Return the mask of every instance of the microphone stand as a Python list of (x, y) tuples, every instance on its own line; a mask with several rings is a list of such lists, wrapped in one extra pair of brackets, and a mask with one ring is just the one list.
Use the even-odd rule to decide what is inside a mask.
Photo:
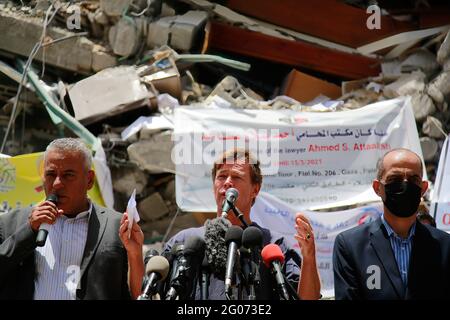
[(241, 277), (240, 290), (241, 292), (244, 285), (248, 296), (248, 300), (256, 300), (256, 291), (255, 287), (260, 285), (260, 278), (258, 264), (251, 258), (252, 252), (248, 252), (242, 253), (241, 250), (241, 254), (245, 255), (244, 260), (245, 258), (242, 268), (241, 273)]
[(234, 204), (231, 204), (231, 208), (236, 217), (241, 221), (243, 228), (244, 229), (248, 227), (248, 225), (245, 220), (244, 217), (243, 213), (236, 207), (235, 208)]

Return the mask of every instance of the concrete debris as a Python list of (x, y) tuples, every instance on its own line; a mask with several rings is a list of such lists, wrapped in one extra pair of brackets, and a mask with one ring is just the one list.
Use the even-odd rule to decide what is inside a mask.
[(423, 72), (419, 71), (415, 71), (409, 74), (402, 75), (399, 79), (392, 83), (384, 87), (383, 92), (385, 96), (389, 98), (393, 98), (401, 96), (411, 95), (417, 92), (422, 92), (425, 87), (425, 82), (426, 76)]
[(199, 11), (190, 11), (183, 15), (171, 17), (164, 17), (150, 24), (147, 39), (147, 46), (152, 47), (168, 45), (177, 50), (186, 51), (190, 50), (196, 42), (200, 31), (206, 23), (208, 16), (207, 12)]
[(139, 202), (138, 207), (138, 211), (140, 216), (143, 220), (148, 222), (157, 220), (163, 217), (169, 213), (169, 209), (166, 204), (164, 200), (157, 191)]
[[(49, 42), (56, 39), (67, 38), (66, 40), (55, 43), (46, 47), (45, 52), (45, 62), (51, 65), (67, 70), (89, 74), (93, 72), (93, 60), (94, 52), (98, 52), (98, 45), (85, 37), (77, 37), (74, 32), (55, 27), (49, 27), (47, 30), (47, 38)], [(26, 17), (22, 15), (13, 14), (0, 9), (0, 43), (0, 49), (15, 54), (22, 56), (28, 56), (32, 50), (33, 46), (39, 42), (42, 31), (42, 21), (37, 18)], [(114, 56), (108, 55), (108, 62), (103, 65), (109, 65), (116, 64)], [(36, 60), (43, 61), (42, 49), (36, 56)], [(102, 48), (102, 52), (107, 56), (108, 49)], [(96, 62), (97, 67), (103, 63)]]
[(129, 193), (129, 191), (136, 188), (136, 194), (141, 194), (146, 186), (148, 182), (148, 175), (142, 171), (136, 168), (132, 167), (127, 167), (121, 168), (118, 171), (117, 168), (113, 167), (115, 169), (111, 170), (113, 185), (113, 189), (118, 192), (125, 194)]
[(115, 1), (107, 0), (100, 0), (100, 7), (105, 14), (112, 17), (117, 17), (122, 15), (131, 4), (134, 0), (113, 0)]
[(440, 121), (436, 118), (432, 116), (428, 116), (425, 122), (423, 123), (422, 132), (426, 135), (432, 138), (439, 138), (441, 139), (446, 137), (447, 136), (444, 131), (443, 128), (442, 122)]
[(421, 147), (423, 155), (425, 161), (430, 161), (434, 159), (438, 151), (439, 146), (436, 140), (432, 138), (428, 137), (421, 137), (420, 140)]
[(119, 66), (121, 67), (109, 68), (104, 70), (75, 84), (69, 91), (69, 95), (73, 105), (76, 119), (86, 124), (96, 121), (121, 112), (125, 109), (129, 110), (144, 105), (150, 105), (155, 96), (152, 92), (148, 90), (140, 81), (135, 67), (131, 66)]
[(420, 122), (422, 122), (428, 116), (432, 114), (436, 111), (436, 109), (432, 100), (427, 94), (417, 93), (412, 94), (411, 102), (414, 113), (415, 119)]
[(442, 65), (444, 65), (445, 61), (450, 57), (450, 32), (449, 30), (446, 36), (437, 53), (437, 62)]
[(127, 149), (130, 161), (136, 163), (142, 170), (146, 170), (151, 173), (165, 173), (163, 172), (175, 173), (175, 166), (171, 158), (171, 153), (173, 146), (173, 142), (171, 138), (172, 135), (170, 131), (166, 131), (160, 133), (154, 134), (146, 140), (141, 140), (130, 145)]
[(400, 67), (402, 73), (408, 73), (417, 70), (421, 71), (428, 76), (430, 76), (436, 72), (440, 65), (437, 63), (435, 55), (430, 52), (429, 50), (425, 49), (418, 49), (407, 57), (406, 59), (401, 62)]
[(439, 74), (436, 78), (432, 80), (428, 87), (427, 93), (438, 105), (442, 105), (444, 103), (445, 99), (447, 99), (450, 93), (450, 71), (446, 71)]
[(122, 18), (113, 26), (109, 30), (109, 43), (115, 54), (120, 56), (127, 57), (135, 53), (139, 45), (140, 36), (135, 20)]

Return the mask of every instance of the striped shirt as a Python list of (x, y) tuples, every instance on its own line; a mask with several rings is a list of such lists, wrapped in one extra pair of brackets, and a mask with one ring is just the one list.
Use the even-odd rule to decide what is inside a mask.
[(49, 230), (46, 242), (43, 247), (37, 247), (35, 251), (35, 260), (36, 270), (34, 300), (75, 300), (76, 296), (76, 291), (80, 277), (80, 268), (87, 237), (88, 225), (89, 217), (93, 207), (91, 202), (88, 210), (80, 213), (75, 218), (70, 218), (63, 215), (57, 218), (55, 222)]
[(405, 286), (407, 286), (408, 274), (409, 265), (412, 248), (412, 243), (413, 237), (415, 233), (416, 221), (411, 227), (407, 238), (404, 239), (397, 235), (385, 219), (383, 214), (381, 218), (389, 236), (390, 242), (397, 264), (402, 280)]

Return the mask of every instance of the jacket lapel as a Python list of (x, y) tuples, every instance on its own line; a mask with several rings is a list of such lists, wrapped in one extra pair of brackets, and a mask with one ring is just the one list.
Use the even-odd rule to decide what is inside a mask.
[(382, 226), (382, 222), (380, 218), (375, 222), (374, 222), (371, 229), (370, 242), (376, 253), (389, 279), (393, 285), (397, 294), (400, 299), (404, 299), (405, 293), (405, 287), (402, 281), (391, 245), (386, 231)]
[[(105, 209), (99, 207), (93, 204), (92, 211), (90, 215), (89, 220), (88, 230), (86, 243), (81, 264), (80, 269), (80, 279), (82, 279), (83, 275), (96, 251), (104, 233), (108, 219), (106, 214)], [(77, 290), (81, 288), (81, 281), (79, 281)]]

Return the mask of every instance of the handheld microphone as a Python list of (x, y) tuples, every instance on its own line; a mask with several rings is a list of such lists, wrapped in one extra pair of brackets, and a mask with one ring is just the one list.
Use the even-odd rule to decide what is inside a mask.
[[(49, 229), (51, 225), (47, 223), (42, 223), (39, 228), (38, 233), (36, 239), (36, 245), (40, 247), (44, 246), (47, 238), (48, 232)], [(56, 205), (58, 201), (58, 198), (56, 194), (49, 194), (46, 199), (46, 201), (52, 202)]]
[(226, 218), (228, 214), (229, 210), (230, 210), (234, 207), (234, 203), (235, 203), (239, 195), (239, 193), (237, 189), (233, 188), (229, 188), (226, 192), (224, 202), (223, 200), (222, 207), (222, 217)]
[(262, 250), (261, 255), (263, 260), (266, 267), (270, 268), (275, 277), (275, 279), (278, 285), (278, 288), (281, 298), (285, 300), (289, 300), (289, 296), (286, 285), (284, 277), (281, 270), (281, 266), (284, 262), (284, 255), (281, 250), (279, 246), (275, 244), (267, 244)]
[(192, 236), (187, 239), (184, 245), (177, 245), (172, 252), (175, 256), (174, 261), (174, 265), (172, 275), (170, 281), (170, 288), (166, 296), (166, 300), (174, 300), (178, 297), (180, 299), (187, 299), (191, 297), (197, 281), (198, 273), (205, 250), (205, 243), (203, 239), (197, 236)]
[(164, 281), (167, 276), (170, 267), (167, 259), (161, 256), (156, 255), (152, 257), (148, 260), (148, 264), (146, 266), (146, 274), (147, 280), (144, 289), (142, 293), (137, 300), (149, 300), (151, 296), (153, 296), (156, 292), (156, 285), (158, 281)]
[(228, 299), (230, 293), (235, 262), (236, 260), (237, 251), (240, 247), (242, 238), (243, 230), (240, 226), (231, 226), (227, 231), (225, 237), (225, 241), (228, 246), (228, 251), (226, 268), (225, 279), (225, 293)]

